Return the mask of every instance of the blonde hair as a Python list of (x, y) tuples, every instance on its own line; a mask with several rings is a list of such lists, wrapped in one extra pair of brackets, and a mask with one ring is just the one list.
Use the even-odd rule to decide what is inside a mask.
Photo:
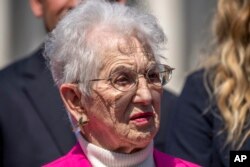
[(219, 0), (213, 26), (215, 43), (215, 49), (212, 55), (208, 59), (205, 65), (206, 73), (209, 77), (208, 83), (213, 87), (210, 93), (212, 93), (218, 107), (221, 116), (224, 122), (224, 126), (221, 132), (226, 132), (226, 145), (230, 145), (231, 149), (240, 149), (243, 145), (245, 141), (250, 135), (250, 42), (250, 0)]

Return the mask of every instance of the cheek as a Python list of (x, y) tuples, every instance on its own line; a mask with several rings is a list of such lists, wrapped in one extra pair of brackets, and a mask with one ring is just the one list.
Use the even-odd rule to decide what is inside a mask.
[(110, 95), (110, 97), (107, 101), (108, 105), (106, 105), (110, 113), (110, 116), (114, 122), (121, 123), (128, 123), (129, 119), (129, 116), (132, 111), (131, 104), (130, 106), (134, 93), (132, 92), (124, 92), (116, 91), (108, 92), (105, 93)]
[(100, 114), (105, 117), (109, 117), (113, 122), (120, 123), (127, 123), (128, 119), (129, 119), (129, 115), (131, 112), (130, 106), (134, 93), (132, 92), (122, 92), (114, 89), (110, 87), (97, 87), (98, 91), (95, 91), (95, 95), (93, 99), (94, 104), (93, 105), (97, 113), (98, 111), (103, 113)]
[(134, 92), (130, 91), (132, 92), (120, 92), (116, 94), (114, 104), (114, 109), (118, 111), (121, 110), (119, 111), (123, 111), (129, 108), (129, 107), (132, 102), (133, 96), (134, 96)]

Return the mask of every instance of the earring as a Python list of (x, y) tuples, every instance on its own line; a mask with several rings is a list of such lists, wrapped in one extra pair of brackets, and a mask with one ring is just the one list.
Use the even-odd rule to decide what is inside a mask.
[(83, 116), (81, 116), (78, 121), (77, 124), (79, 127), (82, 127), (86, 125), (87, 123), (88, 125), (89, 120), (88, 119), (84, 120), (82, 119), (84, 119)]

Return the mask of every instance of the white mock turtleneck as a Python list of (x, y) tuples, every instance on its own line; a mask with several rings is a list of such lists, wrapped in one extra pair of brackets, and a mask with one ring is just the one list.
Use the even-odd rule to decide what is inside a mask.
[(126, 154), (113, 152), (97, 146), (91, 143), (87, 142), (81, 134), (80, 132), (76, 132), (77, 139), (80, 144), (83, 151), (92, 165), (92, 166), (97, 167), (149, 167), (155, 167), (153, 155), (153, 141), (144, 149), (132, 154)]

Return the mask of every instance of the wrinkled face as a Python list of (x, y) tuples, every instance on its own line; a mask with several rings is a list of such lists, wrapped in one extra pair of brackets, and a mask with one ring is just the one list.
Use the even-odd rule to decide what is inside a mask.
[[(88, 118), (90, 121), (85, 129), (88, 135), (88, 140), (95, 144), (99, 145), (110, 150), (127, 153), (146, 147), (152, 140), (159, 128), (160, 100), (162, 89), (162, 87), (152, 85), (147, 83), (147, 80), (141, 75), (139, 75), (138, 84), (129, 91), (123, 92), (114, 88), (110, 81), (104, 80), (97, 81), (93, 83), (92, 100), (86, 107)], [(134, 37), (130, 37), (129, 40), (121, 40), (118, 38), (114, 43), (110, 42), (107, 47), (103, 52), (104, 64), (101, 70), (98, 78), (109, 78), (111, 74), (121, 71), (135, 71), (139, 74), (144, 74), (150, 67), (154, 63), (154, 59), (148, 57), (148, 53), (138, 40)], [(120, 77), (117, 82), (122, 85), (124, 84), (124, 78)]]

